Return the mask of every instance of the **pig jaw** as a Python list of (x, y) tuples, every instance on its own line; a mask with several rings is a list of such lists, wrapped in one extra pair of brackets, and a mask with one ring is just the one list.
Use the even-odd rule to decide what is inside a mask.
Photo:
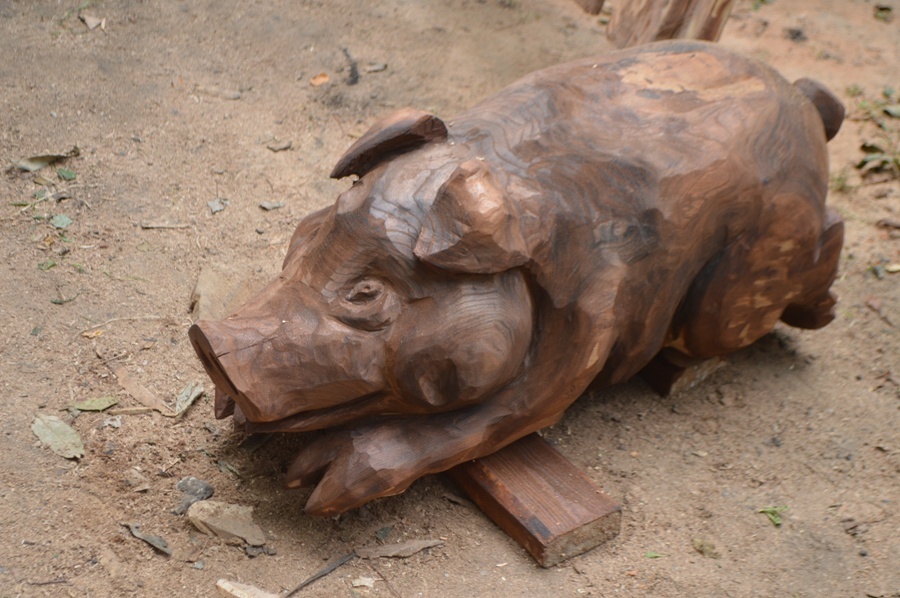
[[(384, 387), (381, 363), (361, 363), (361, 356), (373, 354), (365, 339), (348, 342), (344, 335), (330, 342), (322, 342), (322, 335), (328, 335), (328, 330), (299, 330), (291, 323), (239, 317), (221, 321), (200, 321), (189, 329), (189, 336), (196, 353), (208, 374), (219, 390), (234, 399), (244, 416), (251, 422), (273, 422), (299, 413), (333, 408), (380, 391)], [(348, 364), (345, 369), (336, 364)]]

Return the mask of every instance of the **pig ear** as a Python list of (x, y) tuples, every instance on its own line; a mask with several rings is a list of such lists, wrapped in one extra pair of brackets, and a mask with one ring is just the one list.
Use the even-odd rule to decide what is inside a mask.
[(331, 178), (339, 179), (354, 174), (362, 176), (380, 163), (391, 157), (414, 149), (429, 142), (447, 139), (448, 133), (445, 123), (433, 114), (418, 110), (406, 108), (396, 112), (378, 121), (359, 139), (342, 156), (330, 174)]
[(520, 214), (484, 163), (477, 160), (470, 160), (460, 165), (440, 189), (424, 222), (413, 253), (420, 259), (443, 269), (471, 273), (497, 273), (525, 264), (529, 259), (527, 245), (522, 234)]

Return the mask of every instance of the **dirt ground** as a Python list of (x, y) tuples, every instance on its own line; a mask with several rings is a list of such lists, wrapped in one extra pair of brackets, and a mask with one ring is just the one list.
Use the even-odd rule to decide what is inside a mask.
[[(817, 332), (779, 328), (690, 390), (663, 400), (639, 381), (579, 400), (545, 436), (624, 506), (620, 537), (559, 567), (543, 569), (477, 510), (445, 498), (459, 492), (443, 477), (421, 479), (407, 492), (333, 519), (311, 519), (301, 511), (308, 491), (284, 492), (278, 478), (296, 438), (277, 438), (260, 447), (242, 445), (227, 421), (213, 420), (211, 397), (203, 396), (181, 419), (148, 414), (71, 413), (66, 406), (88, 399), (113, 395), (122, 409), (140, 406), (112, 374), (118, 366), (155, 395), (170, 401), (192, 380), (212, 389), (187, 341), (192, 291), (202, 268), (218, 268), (255, 285), (276, 273), (295, 225), (307, 212), (330, 203), (347, 184), (326, 176), (343, 150), (379, 116), (410, 105), (448, 117), (533, 69), (610, 50), (601, 22), (566, 0), (212, 1), (0, 0), (0, 166), (40, 154), (80, 148), (80, 155), (33, 173), (11, 170), (0, 175), (0, 320), (6, 341), (0, 348), (0, 596), (214, 596), (216, 580), (225, 577), (276, 592), (292, 587), (331, 559), (359, 547), (409, 539), (440, 538), (445, 544), (405, 559), (351, 562), (298, 594), (312, 596), (900, 596), (900, 272), (900, 231), (882, 221), (900, 221), (900, 184), (888, 175), (858, 176), (862, 141), (900, 144), (900, 123), (875, 106), (886, 86), (900, 89), (900, 3), (862, 0), (740, 1), (720, 43), (771, 63), (791, 80), (807, 75), (825, 82), (844, 100), (854, 115), (830, 144), (834, 189), (829, 200), (845, 217), (848, 236), (835, 289), (840, 297), (837, 321)], [(242, 547), (199, 533), (173, 510), (181, 498), (175, 483), (188, 474), (210, 482), (219, 500), (253, 506), (272, 553), (251, 558)], [(69, 421), (86, 445), (82, 460), (66, 460), (38, 442), (30, 427), (40, 413)], [(175, 552), (170, 559), (131, 535), (124, 522), (166, 539)], [(758, 510), (783, 506), (779, 528)], [(79, 18), (79, 10), (106, 22), (91, 31)], [(714, 546), (717, 558), (694, 549), (698, 540)], [(219, 197), (230, 202), (214, 215), (207, 203)], [(266, 147), (290, 140), (291, 148), (277, 153)], [(363, 577), (376, 579), (372, 588), (351, 586)], [(284, 203), (282, 209), (263, 211), (262, 201)], [(351, 86), (351, 61), (358, 65), (359, 82)], [(58, 166), (71, 170), (75, 180), (60, 179)], [(160, 223), (184, 228), (143, 228)]]

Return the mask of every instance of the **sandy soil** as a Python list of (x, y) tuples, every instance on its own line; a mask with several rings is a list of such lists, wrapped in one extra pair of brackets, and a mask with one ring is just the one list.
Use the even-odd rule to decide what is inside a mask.
[[(836, 322), (816, 333), (780, 328), (688, 392), (662, 400), (639, 381), (579, 401), (546, 436), (625, 507), (620, 537), (559, 567), (544, 570), (479, 512), (445, 499), (457, 490), (441, 477), (424, 478), (405, 493), (332, 520), (309, 519), (301, 510), (307, 493), (281, 491), (279, 473), (296, 439), (282, 437), (254, 450), (212, 417), (211, 398), (203, 397), (179, 420), (152, 414), (121, 416), (121, 427), (110, 426), (108, 413), (69, 413), (67, 405), (94, 397), (115, 396), (120, 408), (140, 406), (118, 383), (111, 368), (120, 367), (158, 396), (170, 400), (190, 381), (207, 381), (187, 342), (191, 292), (202, 268), (215, 266), (257, 282), (276, 273), (294, 225), (307, 212), (330, 203), (346, 184), (326, 177), (341, 152), (379, 115), (407, 104), (449, 116), (529, 71), (568, 59), (609, 51), (602, 24), (565, 0), (212, 1), (0, 0), (0, 164), (79, 146), (80, 155), (59, 164), (77, 173), (74, 181), (60, 180), (53, 166), (36, 173), (5, 172), (0, 178), (0, 315), (5, 341), (0, 349), (0, 596), (214, 596), (217, 578), (240, 580), (275, 592), (291, 587), (331, 559), (360, 546), (418, 538), (443, 538), (444, 545), (402, 560), (353, 561), (302, 592), (310, 596), (900, 596), (900, 388), (900, 273), (900, 231), (876, 225), (882, 219), (900, 220), (898, 179), (882, 176), (863, 181), (853, 166), (862, 156), (860, 143), (887, 135), (897, 147), (899, 122), (876, 111), (892, 131), (883, 131), (856, 106), (900, 85), (900, 4), (877, 0), (894, 11), (890, 23), (875, 18), (876, 2), (857, 0), (740, 2), (721, 43), (772, 63), (789, 79), (810, 75), (830, 85), (861, 118), (848, 121), (830, 145), (835, 188), (829, 200), (847, 219), (847, 240), (836, 290), (841, 298)], [(242, 548), (200, 534), (172, 510), (181, 498), (174, 483), (190, 474), (214, 484), (216, 498), (252, 506), (275, 554), (250, 558)], [(65, 460), (37, 442), (30, 425), (38, 413), (68, 420), (87, 445), (82, 460)], [(168, 540), (176, 554), (169, 559), (129, 534), (125, 521)], [(758, 509), (786, 505), (777, 528)], [(701, 555), (693, 546), (695, 539), (715, 545), (718, 558)], [(42, 187), (69, 197), (33, 203)], [(225, 210), (213, 215), (207, 203), (218, 197), (231, 200)], [(80, 12), (106, 21), (91, 31), (78, 18)], [(360, 68), (359, 84), (349, 85), (350, 55)], [(140, 223), (186, 224), (186, 228), (144, 229)], [(378, 579), (372, 588), (350, 586), (360, 576)], [(292, 149), (275, 153), (266, 146), (288, 139)], [(64, 213), (73, 223), (56, 229), (50, 219)], [(264, 212), (260, 201), (284, 202), (283, 209)], [(331, 79), (317, 88), (310, 81), (321, 72)]]

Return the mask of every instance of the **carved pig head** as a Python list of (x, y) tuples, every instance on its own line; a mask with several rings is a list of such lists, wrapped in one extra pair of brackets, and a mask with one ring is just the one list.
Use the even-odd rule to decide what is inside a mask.
[(334, 178), (355, 174), (361, 177), (332, 207), (309, 216), (296, 228), (280, 275), (244, 307), (223, 321), (199, 321), (189, 332), (195, 350), (220, 392), (216, 414), (227, 415), (233, 399), (241, 416), (252, 424), (273, 423), (269, 428), (302, 431), (332, 427), (371, 417), (449, 412), (483, 401), (520, 374), (530, 345), (535, 314), (524, 273), (514, 268), (528, 259), (517, 219), (492, 173), (478, 160), (461, 160), (466, 149), (446, 143), (447, 129), (436, 116), (409, 110), (400, 112), (377, 124), (346, 153), (333, 172)]

